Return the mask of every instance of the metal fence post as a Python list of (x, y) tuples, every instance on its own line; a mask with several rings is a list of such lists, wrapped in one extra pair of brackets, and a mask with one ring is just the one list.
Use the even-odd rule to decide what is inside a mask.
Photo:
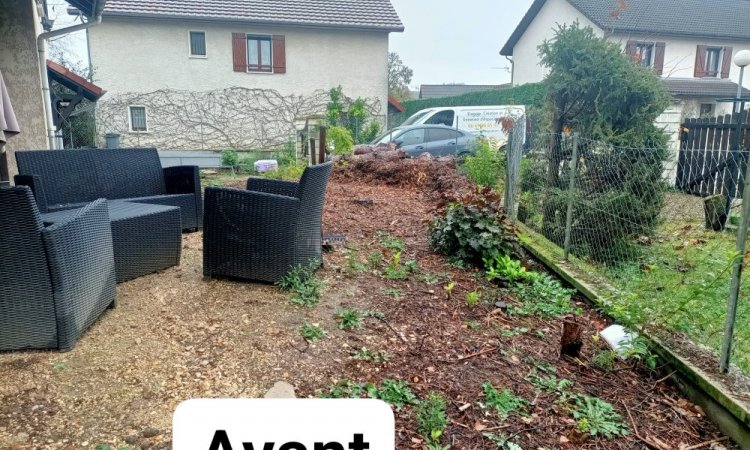
[(578, 160), (578, 146), (579, 140), (578, 133), (573, 133), (573, 146), (570, 167), (570, 178), (568, 190), (568, 200), (566, 222), (564, 246), (564, 259), (567, 261), (569, 257), (571, 242), (571, 233), (573, 213), (574, 194)]
[(506, 161), (507, 167), (504, 202), (506, 215), (511, 222), (515, 222), (516, 218), (516, 204), (518, 182), (520, 173), (520, 163), (522, 155), (524, 142), (523, 135), (526, 118), (522, 117), (516, 121), (514, 126), (510, 133), (508, 142), (506, 146)]
[[(720, 372), (725, 373), (730, 369), (731, 351), (737, 308), (742, 271), (748, 231), (750, 224), (750, 163), (748, 163), (744, 177), (744, 182), (741, 223), (737, 231), (736, 248), (736, 254), (733, 263), (733, 268), (726, 316), (724, 337), (722, 343), (720, 359)], [(740, 155), (748, 150), (742, 150), (742, 111), (738, 118), (738, 124), (735, 152)], [(732, 196), (730, 192), (729, 198), (730, 206)]]

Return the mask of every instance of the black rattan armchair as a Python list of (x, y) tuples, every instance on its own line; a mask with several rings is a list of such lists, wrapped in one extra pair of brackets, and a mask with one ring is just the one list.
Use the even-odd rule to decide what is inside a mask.
[(35, 348), (56, 348), (64, 352), (72, 349), (79, 336), (109, 307), (113, 307), (116, 295), (114, 258), (108, 208), (105, 200), (97, 200), (80, 209), (66, 220), (45, 228), (30, 188), (24, 187), (0, 188), (0, 290), (0, 350), (13, 350)]
[(268, 282), (276, 282), (297, 265), (306, 265), (316, 259), (321, 259), (321, 225), (326, 188), (332, 167), (332, 162), (306, 168), (299, 183), (265, 179), (250, 178), (247, 183), (247, 190), (222, 188), (207, 188), (205, 192), (203, 249), (204, 253), (204, 275), (210, 277), (226, 277)]

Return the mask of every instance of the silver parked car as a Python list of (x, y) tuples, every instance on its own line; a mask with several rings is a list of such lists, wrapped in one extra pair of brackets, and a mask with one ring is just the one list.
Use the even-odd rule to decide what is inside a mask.
[(403, 150), (408, 156), (413, 157), (426, 153), (436, 157), (451, 155), (463, 157), (473, 152), (477, 136), (467, 131), (440, 125), (413, 125), (394, 128), (372, 142), (373, 146), (394, 143), (398, 149)]

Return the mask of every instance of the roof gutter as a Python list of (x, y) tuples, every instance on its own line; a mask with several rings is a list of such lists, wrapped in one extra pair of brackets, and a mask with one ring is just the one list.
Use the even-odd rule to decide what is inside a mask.
[(90, 18), (87, 22), (60, 29), (42, 33), (37, 36), (37, 46), (40, 76), (41, 76), (43, 101), (44, 102), (45, 116), (49, 149), (55, 149), (57, 145), (51, 100), (50, 86), (47, 71), (47, 48), (49, 39), (61, 36), (82, 30), (88, 29), (101, 23), (102, 19), (101, 14), (101, 8), (98, 8), (96, 16)]

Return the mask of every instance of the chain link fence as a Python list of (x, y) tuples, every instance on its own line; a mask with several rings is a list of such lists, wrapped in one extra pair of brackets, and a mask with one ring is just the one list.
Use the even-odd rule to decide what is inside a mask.
[[(643, 327), (656, 336), (663, 337), (679, 351), (703, 353), (719, 367), (718, 356), (722, 348), (734, 264), (741, 252), (736, 251), (737, 233), (741, 212), (736, 197), (742, 190), (749, 153), (743, 141), (722, 151), (706, 151), (700, 144), (683, 145), (677, 155), (666, 147), (628, 148), (574, 134), (557, 134), (534, 133), (527, 136), (522, 154), (519, 145), (512, 146), (507, 159), (520, 158), (517, 193), (505, 201), (514, 204), (517, 220), (526, 230), (533, 245), (543, 248), (580, 276), (582, 281), (601, 288), (609, 313), (627, 325)], [(740, 298), (733, 341), (732, 363), (750, 375), (750, 305), (742, 298), (750, 292), (750, 280), (746, 278), (739, 283)], [(678, 173), (711, 185), (711, 191), (720, 193), (705, 199), (675, 182)]]

